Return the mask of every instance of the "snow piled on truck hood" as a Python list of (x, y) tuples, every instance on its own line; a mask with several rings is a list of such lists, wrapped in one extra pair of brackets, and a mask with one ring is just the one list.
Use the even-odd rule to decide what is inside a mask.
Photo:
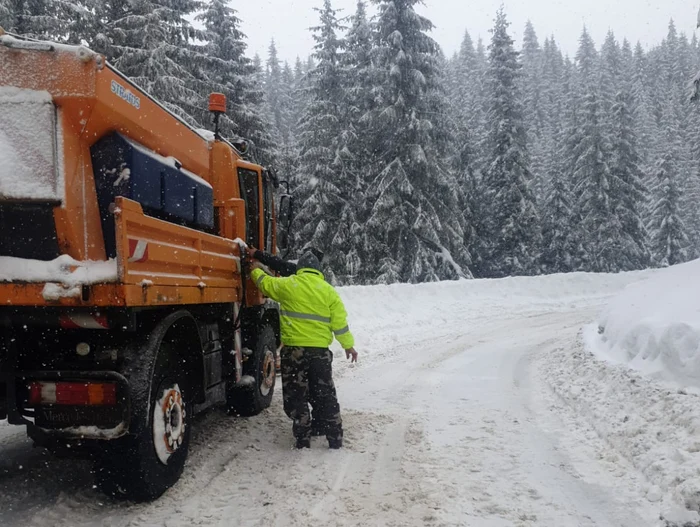
[(588, 346), (598, 357), (617, 363), (622, 363), (648, 376), (672, 383), (676, 386), (700, 390), (700, 279), (700, 259), (656, 272), (646, 280), (630, 285), (611, 301), (596, 323), (586, 328), (585, 336)]

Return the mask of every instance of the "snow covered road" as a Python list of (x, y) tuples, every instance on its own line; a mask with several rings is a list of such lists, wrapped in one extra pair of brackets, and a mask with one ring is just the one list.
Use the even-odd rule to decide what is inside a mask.
[(123, 526), (259, 525), (263, 526), (352, 525), (375, 526), (655, 526), (659, 524), (659, 505), (650, 499), (648, 477), (598, 432), (595, 421), (560, 394), (562, 377), (557, 368), (579, 345), (580, 328), (594, 319), (610, 295), (643, 275), (605, 276), (575, 275), (413, 286), (350, 288), (343, 291), (362, 357), (359, 365), (348, 365), (338, 353), (336, 363), (337, 384), (346, 426), (346, 449), (328, 452), (322, 439), (314, 440), (312, 451), (292, 451), (291, 425), (282, 412), (279, 392), (270, 410), (253, 419), (233, 419), (212, 411), (197, 422), (190, 459), (180, 484), (155, 503), (138, 505), (111, 502), (93, 489), (89, 463), (56, 459), (32, 448), (20, 431), (0, 424), (0, 525)]

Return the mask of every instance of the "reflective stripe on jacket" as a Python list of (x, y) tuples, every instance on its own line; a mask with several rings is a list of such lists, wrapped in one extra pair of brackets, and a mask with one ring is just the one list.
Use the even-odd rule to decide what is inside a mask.
[(326, 282), (322, 273), (313, 269), (305, 268), (297, 271), (295, 275), (283, 278), (272, 277), (259, 269), (252, 270), (251, 276), (264, 295), (281, 304), (281, 336), (283, 344), (290, 346), (327, 348), (332, 343), (334, 335), (345, 350), (354, 346), (354, 338), (349, 329), (346, 310), (336, 290)]

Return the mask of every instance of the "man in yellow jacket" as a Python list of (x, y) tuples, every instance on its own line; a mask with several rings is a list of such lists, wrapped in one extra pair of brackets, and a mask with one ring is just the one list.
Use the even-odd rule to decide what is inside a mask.
[(357, 362), (357, 353), (354, 348), (354, 339), (349, 329), (346, 310), (338, 294), (332, 286), (325, 281), (318, 258), (311, 252), (306, 252), (298, 262), (296, 275), (284, 278), (271, 277), (258, 267), (253, 270), (251, 276), (264, 295), (280, 303), (281, 333), (283, 348), (281, 354), (284, 410), (293, 421), (293, 430), (297, 448), (310, 448), (311, 422), (309, 403), (313, 406), (316, 416), (324, 427), (330, 448), (337, 449), (342, 447), (343, 430), (339, 404), (332, 376), (332, 353), (328, 348), (335, 337), (344, 348), (348, 359)]

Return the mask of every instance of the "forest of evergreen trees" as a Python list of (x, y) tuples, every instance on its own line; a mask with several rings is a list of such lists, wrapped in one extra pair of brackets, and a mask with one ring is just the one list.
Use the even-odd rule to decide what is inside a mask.
[(196, 127), (209, 127), (206, 99), (212, 90), (228, 94), (230, 112), (224, 124), (225, 135), (249, 139), (254, 157), (291, 181), (296, 200), (294, 248), (313, 243), (327, 254), (327, 277), (337, 284), (371, 284), (580, 271), (615, 272), (670, 265), (700, 257), (700, 110), (689, 101), (689, 81), (700, 66), (700, 44), (669, 25), (667, 38), (649, 50), (609, 34), (599, 48), (584, 28), (575, 57), (565, 56), (552, 37), (540, 42), (531, 23), (525, 29), (522, 49), (516, 51), (505, 12), (497, 12), (489, 42), (474, 41), (466, 33), (459, 53), (447, 58), (430, 35), (432, 23), (413, 9), (419, 0), (374, 0), (376, 15), (369, 16), (367, 1), (359, 0), (354, 14), (338, 13), (330, 0), (318, 0), (318, 26), (312, 29), (316, 45), (311, 57), (283, 64), (273, 40), (266, 57), (248, 58), (236, 11), (224, 0), (0, 0), (0, 25), (8, 31), (44, 39), (86, 44), (105, 55), (116, 67)]

